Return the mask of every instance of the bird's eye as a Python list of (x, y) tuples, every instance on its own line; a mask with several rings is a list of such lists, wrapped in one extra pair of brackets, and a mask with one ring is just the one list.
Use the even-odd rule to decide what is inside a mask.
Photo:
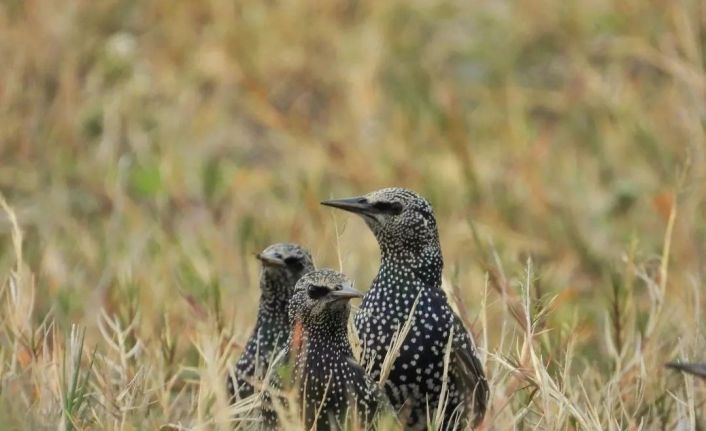
[(291, 257), (288, 257), (283, 260), (286, 265), (296, 267), (301, 267), (302, 265), (300, 261), (297, 257), (289, 256)]
[(403, 209), (403, 205), (399, 202), (379, 201), (372, 204), (373, 208), (382, 213), (397, 215), (401, 213)]
[(326, 295), (329, 291), (328, 287), (315, 285), (310, 285), (308, 288), (308, 293), (309, 297), (313, 299), (317, 299), (321, 298)]

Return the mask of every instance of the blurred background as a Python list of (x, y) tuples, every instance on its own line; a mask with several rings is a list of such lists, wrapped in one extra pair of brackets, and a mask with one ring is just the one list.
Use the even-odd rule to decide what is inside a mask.
[[(134, 336), (155, 353), (166, 327), (176, 334), (171, 373), (176, 376), (180, 366), (203, 364), (192, 342), (202, 331), (234, 338), (222, 350), (235, 357), (251, 328), (257, 305), (259, 268), (253, 255), (272, 242), (295, 241), (310, 248), (319, 266), (342, 267), (363, 291), (370, 283), (379, 263), (376, 241), (359, 219), (318, 206), (322, 199), (360, 194), (390, 185), (412, 188), (431, 200), (438, 218), (448, 284), (484, 350), (488, 371), (496, 380), (496, 397), (505, 398), (487, 428), (508, 426), (525, 404), (532, 407), (534, 425), (554, 429), (521, 384), (516, 398), (506, 380), (518, 375), (497, 358), (522, 368), (522, 325), (512, 319), (526, 294), (537, 304), (537, 346), (548, 369), (567, 367), (587, 380), (589, 398), (602, 403), (600, 387), (628, 385), (635, 393), (617, 393), (615, 407), (597, 413), (598, 423), (625, 427), (641, 421), (671, 428), (681, 404), (663, 393), (683, 390), (684, 381), (660, 369), (664, 361), (697, 355), (705, 360), (700, 312), (706, 267), (706, 143), (703, 136), (706, 117), (706, 4), (699, 0), (548, 0), (514, 1), (398, 0), (266, 1), (6, 0), (0, 3), (0, 189), (24, 233), (23, 255), (36, 292), (33, 308), (26, 316), (31, 327), (50, 318), (61, 335), (75, 322), (87, 329), (86, 349), (102, 351), (98, 314), (138, 317)], [(5, 394), (27, 393), (15, 344), (8, 335), (3, 343)], [(0, 215), (0, 269), (3, 281), (17, 262), (10, 218)], [(153, 415), (156, 424), (193, 418), (194, 405)], [(572, 366), (555, 362), (569, 347), (577, 352)], [(5, 405), (29, 408), (35, 402), (29, 394)], [(8, 423), (28, 424), (5, 408)], [(630, 357), (640, 366), (620, 374)], [(568, 419), (555, 429), (582, 428)]]

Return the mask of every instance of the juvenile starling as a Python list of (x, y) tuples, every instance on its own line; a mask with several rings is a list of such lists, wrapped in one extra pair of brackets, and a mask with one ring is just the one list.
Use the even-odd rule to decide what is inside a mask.
[(380, 375), (383, 361), (395, 335), (409, 317), (416, 300), (411, 327), (394, 362), (385, 385), (386, 392), (394, 407), (407, 416), (407, 428), (423, 428), (428, 419), (432, 418), (437, 407), (444, 383), (444, 361), (450, 337), (451, 349), (448, 372), (446, 405), (441, 425), (442, 429), (464, 428), (468, 422), (477, 426), (485, 414), (489, 395), (489, 388), (471, 335), (450, 306), (441, 285), (443, 262), (435, 218), (430, 204), (415, 192), (399, 188), (387, 188), (359, 197), (326, 201), (321, 204), (359, 214), (375, 235), (381, 250), (381, 266), (355, 317), (355, 327), (365, 347), (361, 362), (377, 381)]
[(270, 246), (256, 256), (262, 263), (260, 283), (261, 294), (255, 327), (234, 370), (235, 386), (231, 376), (228, 377), (228, 391), (233, 400), (247, 397), (254, 393), (253, 383), (260, 381), (268, 367), (272, 357), (285, 346), (290, 328), (287, 316), (288, 303), (296, 283), (300, 277), (314, 269), (312, 259), (308, 251), (296, 244), (278, 243)]
[[(352, 287), (351, 283), (344, 275), (329, 269), (321, 269), (303, 276), (296, 285), (294, 293), (290, 301), (289, 316), (292, 327), (289, 339), (281, 360), (274, 366), (280, 369), (272, 379), (271, 386), (280, 389), (293, 389), (297, 397), (298, 407), (308, 430), (315, 426), (316, 430), (343, 429), (346, 423), (356, 423), (366, 429), (373, 426), (378, 412), (389, 405), (384, 393), (355, 361), (348, 338), (347, 323), (350, 310), (349, 300), (364, 296)], [(265, 408), (265, 423), (269, 428), (276, 424), (273, 413)], [(286, 379), (281, 376), (288, 363), (292, 374)], [(288, 385), (284, 381), (294, 382)]]

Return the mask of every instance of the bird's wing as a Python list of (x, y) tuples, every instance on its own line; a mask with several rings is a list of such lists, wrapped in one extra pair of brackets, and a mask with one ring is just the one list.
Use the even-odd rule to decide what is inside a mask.
[(472, 395), (473, 404), (474, 424), (476, 425), (481, 421), (485, 414), (487, 408), (489, 397), (489, 386), (481, 363), (477, 355), (471, 335), (466, 329), (458, 316), (454, 313), (455, 332), (459, 335), (454, 339), (452, 356), (454, 360), (452, 362), (452, 372), (462, 380)]
[(476, 353), (475, 345), (471, 335), (460, 318), (453, 310), (448, 302), (445, 292), (441, 289), (434, 289), (433, 299), (439, 306), (448, 308), (453, 316), (454, 339), (452, 343), (451, 368), (451, 373), (461, 379), (471, 400), (474, 417), (473, 424), (477, 425), (483, 418), (487, 408), (489, 397), (489, 388), (482, 365)]
[(370, 375), (366, 373), (365, 369), (352, 357), (347, 357), (346, 359), (349, 365), (355, 372), (360, 374), (363, 378), (368, 386), (372, 388), (377, 388), (377, 392), (381, 395), (380, 401), (387, 401), (387, 397), (374, 379)]
[(387, 396), (382, 388), (370, 375), (366, 373), (362, 366), (352, 357), (348, 357), (347, 360), (350, 366), (359, 373), (364, 379), (368, 387), (374, 389), (377, 396), (378, 407), (378, 411), (383, 412), (394, 412), (392, 405)]
[(290, 353), (288, 347), (284, 347), (273, 356), (270, 366), (268, 368), (264, 379), (265, 389), (270, 388), (270, 387), (278, 390), (282, 389), (282, 368), (290, 364)]
[(275, 428), (278, 423), (277, 414), (273, 405), (273, 399), (277, 398), (278, 403), (279, 402), (286, 406), (286, 399), (278, 396), (279, 391), (283, 388), (282, 376), (280, 374), (282, 367), (289, 363), (289, 349), (285, 347), (274, 357), (265, 377), (263, 382), (262, 395), (262, 414), (264, 422), (266, 428)]

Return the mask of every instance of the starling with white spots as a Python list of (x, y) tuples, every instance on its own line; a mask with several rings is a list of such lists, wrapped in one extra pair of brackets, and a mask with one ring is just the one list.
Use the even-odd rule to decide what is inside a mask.
[[(405, 420), (408, 428), (424, 428), (428, 420), (433, 417), (440, 399), (446, 399), (443, 419), (436, 425), (443, 429), (463, 429), (469, 424), (478, 425), (484, 416), (488, 402), (489, 388), (471, 335), (449, 304), (445, 293), (441, 288), (443, 261), (436, 221), (431, 205), (414, 191), (398, 188), (387, 188), (358, 197), (323, 201), (324, 205), (356, 213), (362, 217), (377, 239), (381, 252), (380, 269), (355, 316), (355, 328), (364, 345), (364, 353), (361, 362), (376, 380), (380, 377), (384, 358), (395, 335), (411, 315), (411, 327), (391, 368), (385, 388), (391, 402)], [(450, 357), (445, 367), (445, 354), (450, 344)], [(445, 368), (448, 379), (444, 385)], [(443, 387), (448, 395), (442, 397)]]
[(227, 385), (232, 401), (250, 396), (255, 392), (254, 386), (260, 383), (274, 355), (284, 347), (289, 336), (290, 327), (287, 316), (288, 304), (296, 282), (305, 274), (315, 269), (309, 252), (297, 244), (279, 243), (270, 246), (256, 256), (263, 266), (260, 281), (261, 294), (255, 327), (245, 346), (244, 350), (236, 365), (233, 375), (228, 377)]
[[(289, 316), (292, 327), (289, 340), (279, 362), (274, 366), (279, 368), (273, 376), (270, 386), (276, 389), (294, 391), (299, 410), (307, 429), (327, 430), (332, 429), (346, 429), (347, 425), (356, 424), (364, 430), (373, 427), (380, 412), (389, 407), (389, 402), (380, 388), (365, 372), (355, 360), (348, 337), (347, 324), (350, 311), (349, 300), (362, 297), (361, 293), (354, 289), (350, 281), (342, 274), (328, 268), (309, 273), (300, 279), (290, 301)], [(277, 425), (276, 415), (266, 399), (264, 411), (265, 425), (270, 428)], [(282, 376), (289, 366), (288, 378)]]

